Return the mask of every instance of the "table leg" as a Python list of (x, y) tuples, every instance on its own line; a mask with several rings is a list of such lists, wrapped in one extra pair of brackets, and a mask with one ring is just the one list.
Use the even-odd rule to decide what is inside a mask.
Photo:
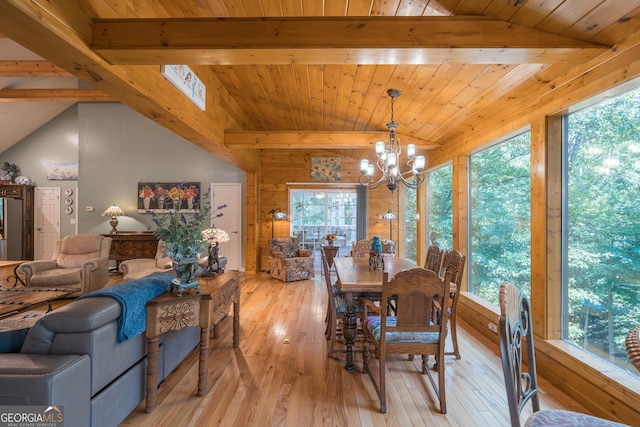
[(233, 347), (238, 349), (239, 345), (239, 341), (240, 329), (239, 325), (240, 317), (240, 298), (238, 294), (236, 297), (236, 302), (234, 302), (233, 317)]
[(343, 316), (343, 336), (346, 342), (346, 357), (345, 370), (348, 372), (354, 372), (356, 368), (353, 359), (353, 348), (357, 332), (357, 319), (353, 310), (353, 305), (348, 305), (345, 313)]
[(198, 391), (198, 395), (201, 396), (205, 395), (207, 392), (207, 384), (208, 364), (209, 342), (209, 326), (201, 327), (199, 359)]
[(157, 377), (158, 363), (159, 341), (157, 336), (152, 338), (148, 338), (148, 355), (147, 378), (147, 385), (146, 389), (147, 393), (146, 402), (146, 412), (150, 413), (156, 407), (157, 393), (157, 385), (158, 381)]

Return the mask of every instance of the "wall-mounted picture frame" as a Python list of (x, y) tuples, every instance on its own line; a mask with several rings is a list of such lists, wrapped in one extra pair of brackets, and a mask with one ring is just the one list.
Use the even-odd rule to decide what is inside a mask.
[(138, 182), (137, 191), (138, 209), (138, 213), (167, 213), (171, 212), (190, 213), (194, 213), (198, 211), (200, 207), (201, 194), (200, 187), (200, 182)]
[(205, 111), (206, 107), (206, 87), (204, 84), (192, 70), (187, 65), (177, 64), (175, 65), (161, 65), (161, 74), (167, 78), (167, 80), (177, 88), (202, 111)]
[(313, 157), (311, 160), (311, 181), (340, 181), (341, 179), (340, 157)]
[(47, 178), (49, 180), (78, 180), (78, 162), (46, 162)]

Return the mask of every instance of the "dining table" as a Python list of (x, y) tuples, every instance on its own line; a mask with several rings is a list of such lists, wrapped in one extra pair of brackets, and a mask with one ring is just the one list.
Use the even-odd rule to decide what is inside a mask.
[(343, 316), (343, 337), (346, 342), (346, 354), (345, 369), (348, 373), (356, 370), (353, 360), (353, 351), (355, 339), (357, 332), (357, 320), (354, 308), (354, 300), (360, 295), (382, 295), (383, 272), (389, 272), (389, 280), (398, 272), (417, 267), (419, 266), (413, 261), (405, 258), (393, 257), (384, 258), (384, 266), (376, 268), (370, 265), (368, 257), (338, 257), (333, 260), (337, 278), (337, 286), (344, 295), (347, 308)]

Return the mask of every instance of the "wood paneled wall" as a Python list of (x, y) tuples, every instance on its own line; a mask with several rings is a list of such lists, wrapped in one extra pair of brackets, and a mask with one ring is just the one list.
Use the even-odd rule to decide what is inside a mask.
[[(531, 128), (531, 231), (531, 298), (536, 345), (538, 372), (594, 413), (635, 425), (640, 418), (640, 383), (637, 376), (623, 373), (581, 350), (561, 341), (561, 319), (562, 297), (561, 262), (562, 253), (561, 240), (561, 131), (560, 114), (580, 102), (592, 96), (608, 92), (614, 87), (621, 84), (631, 87), (638, 84), (640, 76), (640, 40), (630, 39), (620, 45), (617, 50), (610, 52), (610, 58), (582, 73), (569, 73), (564, 84), (536, 98), (519, 100), (517, 108), (508, 108), (509, 102), (497, 105), (494, 115), (457, 139), (448, 142), (445, 148), (431, 151), (427, 156), (430, 168), (454, 160), (454, 195), (454, 207), (457, 217), (454, 221), (454, 230), (460, 230), (459, 236), (454, 235), (454, 246), (467, 253), (465, 224), (469, 215), (467, 177), (466, 160), (475, 150), (492, 141), (526, 125)], [(481, 332), (497, 341), (497, 336), (486, 327), (497, 320), (497, 308), (484, 305), (471, 295), (463, 295), (461, 302), (461, 317)]]
[[(268, 241), (271, 237), (271, 210), (279, 208), (289, 214), (289, 188), (330, 189), (347, 188), (354, 189), (360, 175), (359, 168), (360, 159), (351, 157), (346, 153), (338, 153), (334, 151), (318, 150), (262, 150), (262, 157), (259, 184), (259, 223), (257, 227), (259, 231), (259, 244), (256, 252), (257, 260), (256, 265), (258, 270), (265, 271), (269, 269), (268, 258)], [(389, 230), (389, 222), (381, 218), (390, 208), (400, 219), (399, 202), (400, 191), (392, 193), (384, 186), (375, 190), (370, 191), (368, 197), (368, 236), (378, 235), (383, 238), (388, 238)], [(340, 157), (341, 173), (341, 180), (334, 182), (311, 182), (311, 161), (312, 157)], [(288, 220), (276, 220), (274, 224), (274, 237), (285, 237), (290, 235), (290, 224)], [(397, 240), (399, 229), (399, 220), (394, 220), (392, 224), (394, 240)]]

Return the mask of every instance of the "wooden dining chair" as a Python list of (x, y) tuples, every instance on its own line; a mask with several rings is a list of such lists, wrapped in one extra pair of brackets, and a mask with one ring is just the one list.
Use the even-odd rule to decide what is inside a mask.
[(439, 246), (435, 245), (431, 245), (428, 249), (425, 260), (424, 268), (428, 269), (437, 273), (440, 274), (442, 264), (443, 260), (443, 256), (444, 252)]
[[(435, 272), (419, 267), (399, 272), (389, 281), (388, 272), (383, 273), (382, 302), (394, 298), (397, 308), (397, 316), (388, 316), (388, 304), (381, 304), (381, 308), (364, 298), (360, 299), (363, 307), (365, 343), (363, 353), (364, 369), (368, 374), (379, 397), (382, 413), (386, 413), (386, 373), (385, 362), (387, 354), (422, 354), (422, 373), (427, 375), (439, 399), (441, 413), (446, 414), (444, 349), (447, 331), (446, 327), (447, 315), (432, 318), (431, 314), (433, 307), (448, 307), (450, 273), (446, 273), (444, 279), (439, 277)], [(427, 367), (428, 355), (435, 355), (438, 363), (438, 379), (437, 383)], [(374, 347), (378, 365), (377, 373), (369, 367), (370, 347)], [(373, 312), (378, 315), (369, 316)]]
[[(328, 297), (327, 311), (326, 318), (327, 324), (325, 332), (328, 340), (330, 341), (329, 346), (328, 357), (333, 357), (334, 352), (336, 352), (335, 347), (339, 333), (341, 336), (341, 320), (347, 308), (344, 294), (340, 292), (337, 286), (332, 283), (327, 259), (325, 254), (321, 249), (321, 258), (324, 274)], [(355, 314), (361, 318), (362, 316), (362, 308), (359, 304), (354, 307)]]
[(459, 250), (452, 250), (444, 253), (442, 265), (442, 273), (451, 273), (451, 283), (455, 285), (455, 291), (450, 293), (450, 305), (448, 310), (449, 316), (451, 335), (451, 339), (453, 347), (453, 351), (446, 352), (445, 355), (454, 355), (457, 359), (461, 359), (457, 337), (457, 314), (460, 296), (460, 291), (466, 258)]
[[(540, 410), (539, 393), (537, 378), (531, 312), (528, 299), (512, 283), (501, 283), (499, 294), (500, 315), (499, 326), (500, 351), (507, 395), (511, 425), (513, 427), (520, 427), (520, 413), (529, 401), (532, 405), (533, 413), (526, 421), (525, 426), (530, 427), (555, 426), (580, 426), (589, 427), (624, 426), (618, 423), (575, 412), (563, 410)], [(526, 348), (526, 357), (528, 372), (524, 369), (523, 348)]]

